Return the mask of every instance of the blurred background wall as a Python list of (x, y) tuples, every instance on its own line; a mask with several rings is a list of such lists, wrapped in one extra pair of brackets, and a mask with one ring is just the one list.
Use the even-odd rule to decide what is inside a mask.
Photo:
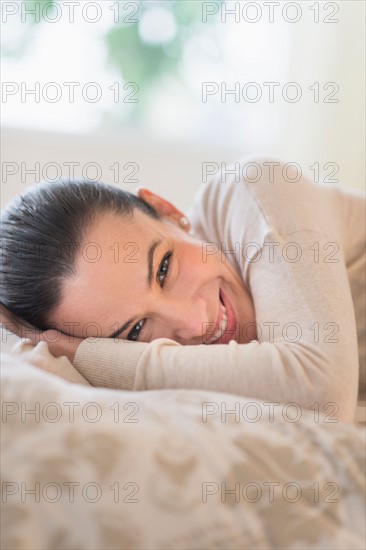
[(2, 205), (25, 188), (44, 179), (52, 181), (61, 176), (99, 179), (132, 190), (138, 185), (146, 185), (184, 208), (189, 205), (195, 191), (207, 176), (207, 165), (211, 170), (246, 154), (266, 154), (294, 163), (314, 181), (364, 188), (365, 176), (365, 2), (349, 0), (337, 2), (229, 1), (90, 1), (33, 0), (1, 2), (2, 45), (2, 162), (1, 195)]

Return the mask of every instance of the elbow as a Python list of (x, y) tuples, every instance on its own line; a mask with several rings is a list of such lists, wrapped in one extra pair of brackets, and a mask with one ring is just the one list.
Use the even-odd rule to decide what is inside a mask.
[(332, 370), (329, 374), (329, 380), (325, 380), (322, 390), (319, 393), (319, 409), (323, 417), (323, 423), (338, 421), (353, 423), (355, 418), (357, 403), (358, 381), (358, 377), (356, 378), (351, 376), (347, 378), (336, 376)]
[(319, 421), (326, 423), (343, 422), (354, 423), (357, 404), (359, 368), (357, 350), (351, 350), (348, 354), (344, 348), (340, 354), (339, 350), (319, 346), (315, 349), (302, 353), (297, 358), (302, 367), (302, 372), (306, 374), (308, 386), (306, 408), (314, 410), (318, 413)]

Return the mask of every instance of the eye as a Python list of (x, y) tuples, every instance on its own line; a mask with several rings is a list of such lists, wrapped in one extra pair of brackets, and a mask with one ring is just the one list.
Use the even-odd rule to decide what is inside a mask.
[(159, 267), (157, 274), (157, 278), (161, 287), (165, 286), (164, 285), (165, 280), (169, 272), (171, 259), (172, 255), (172, 251), (169, 251), (164, 257)]
[[(164, 257), (159, 266), (157, 273), (157, 279), (161, 287), (164, 287), (164, 282), (169, 272), (171, 259), (174, 252), (169, 251)], [(134, 326), (130, 332), (128, 333), (127, 340), (138, 341), (141, 331), (145, 323), (146, 319), (142, 319), (136, 324)]]
[(131, 331), (128, 333), (127, 340), (135, 341), (138, 340), (141, 330), (145, 322), (145, 320), (141, 320), (136, 324), (135, 324)]

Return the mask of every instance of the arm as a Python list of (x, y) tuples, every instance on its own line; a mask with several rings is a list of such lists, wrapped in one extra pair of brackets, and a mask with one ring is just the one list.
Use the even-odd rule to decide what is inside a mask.
[[(336, 416), (343, 420), (353, 421), (356, 406), (358, 377), (358, 365), (356, 331), (352, 305), (345, 266), (341, 259), (336, 263), (328, 263), (323, 252), (315, 264), (309, 257), (314, 253), (308, 248), (318, 241), (322, 250), (321, 236), (310, 231), (291, 235), (287, 242), (297, 242), (307, 257), (297, 263), (286, 262), (281, 254), (286, 241), (282, 236), (273, 236), (272, 242), (282, 241), (272, 263), (266, 254), (250, 267), (251, 289), (256, 307), (259, 343), (239, 344), (232, 341), (227, 345), (201, 346), (182, 346), (172, 340), (158, 339), (148, 344), (109, 339), (94, 341), (87, 339), (78, 347), (74, 365), (93, 385), (132, 390), (150, 390), (166, 388), (204, 389), (237, 394), (273, 402), (294, 402), (306, 410), (317, 402), (324, 413), (337, 412)], [(334, 404), (326, 411), (329, 403)]]

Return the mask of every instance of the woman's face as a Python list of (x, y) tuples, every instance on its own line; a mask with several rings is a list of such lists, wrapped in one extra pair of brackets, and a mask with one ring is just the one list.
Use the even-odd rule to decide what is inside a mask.
[[(227, 343), (231, 340), (244, 343), (256, 338), (254, 307), (248, 291), (233, 268), (221, 253), (207, 255), (205, 244), (188, 234), (189, 226), (183, 230), (177, 221), (182, 214), (164, 200), (163, 221), (156, 220), (135, 209), (133, 217), (127, 218), (113, 214), (103, 214), (90, 228), (76, 262), (76, 275), (65, 281), (61, 302), (51, 319), (52, 323), (63, 332), (84, 338), (89, 336), (110, 337), (118, 332), (115, 337), (146, 342), (163, 337), (174, 340), (184, 345)], [(175, 210), (166, 215), (167, 204)], [(159, 209), (155, 199), (154, 206)]]

